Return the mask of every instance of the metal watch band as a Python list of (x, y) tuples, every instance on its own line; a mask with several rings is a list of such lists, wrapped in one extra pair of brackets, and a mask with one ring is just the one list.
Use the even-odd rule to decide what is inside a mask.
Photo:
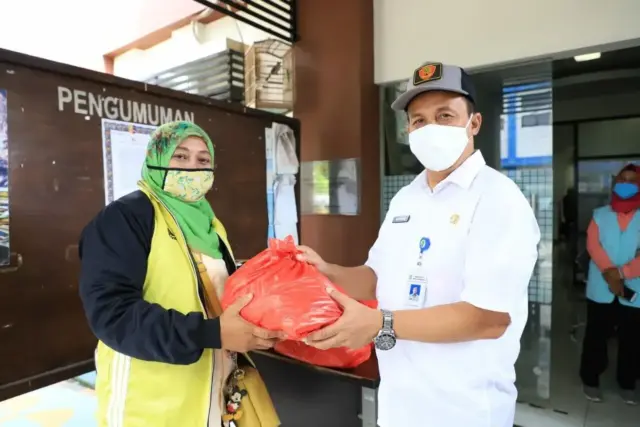
[(393, 331), (393, 313), (387, 310), (381, 310), (383, 317), (382, 331)]

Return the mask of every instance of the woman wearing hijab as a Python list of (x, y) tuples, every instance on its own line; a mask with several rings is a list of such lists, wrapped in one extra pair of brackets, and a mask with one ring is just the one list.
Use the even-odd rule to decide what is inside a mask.
[(175, 122), (160, 126), (151, 137), (139, 184), (139, 190), (109, 204), (83, 230), (80, 245), (81, 269), (80, 294), (90, 326), (99, 341), (96, 351), (98, 411), (99, 427), (221, 427), (224, 410), (222, 389), (233, 367), (231, 353), (271, 347), (278, 335), (250, 325), (239, 316), (239, 311), (249, 300), (238, 301), (218, 318), (209, 318), (205, 309), (204, 295), (195, 260), (201, 260), (217, 292), (221, 293), (225, 280), (236, 268), (224, 228), (205, 198), (214, 181), (214, 150), (211, 140), (201, 128), (189, 122)]
[(616, 176), (610, 205), (596, 209), (587, 231), (587, 248), (591, 258), (587, 286), (587, 322), (582, 354), (580, 373), (586, 396), (589, 400), (598, 402), (602, 400), (602, 395), (599, 385), (599, 378), (608, 365), (607, 342), (617, 326), (618, 346), (617, 371), (617, 380), (623, 400), (630, 405), (638, 405), (638, 400), (635, 391), (635, 385), (640, 365), (640, 348), (638, 341), (640, 330), (640, 297), (634, 297), (634, 293), (640, 291), (640, 167), (633, 165), (628, 165)]

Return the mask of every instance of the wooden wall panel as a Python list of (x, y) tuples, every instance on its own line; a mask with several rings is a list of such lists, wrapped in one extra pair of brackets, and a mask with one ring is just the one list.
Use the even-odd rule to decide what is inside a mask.
[(361, 265), (366, 260), (368, 251), (375, 240), (380, 224), (380, 188), (379, 89), (374, 83), (373, 1), (369, 0), (334, 0), (314, 1), (299, 1), (297, 11), (300, 40), (295, 46), (295, 96), (294, 116), (302, 121), (302, 161), (359, 158), (361, 171), (361, 213), (357, 216), (321, 215), (303, 215), (301, 241), (315, 249), (329, 261), (346, 265)]
[(276, 121), (287, 124), (299, 135), (299, 125), (297, 120), (193, 96), (0, 50), (0, 88), (7, 90), (10, 169), (10, 236), (11, 252), (22, 255), (23, 265), (15, 273), (0, 268), (0, 400), (92, 369), (92, 358), (95, 341), (87, 326), (77, 292), (78, 270), (77, 243), (81, 229), (104, 205), (104, 185), (100, 117), (75, 114), (71, 104), (64, 104), (64, 111), (59, 111), (58, 86), (186, 111), (193, 112), (195, 121), (209, 133), (216, 147), (216, 181), (210, 200), (217, 214), (226, 225), (237, 257), (248, 258), (265, 248), (267, 231), (264, 129)]

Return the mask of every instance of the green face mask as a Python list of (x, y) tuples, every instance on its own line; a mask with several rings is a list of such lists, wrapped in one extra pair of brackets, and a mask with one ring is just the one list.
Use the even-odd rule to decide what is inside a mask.
[(163, 187), (163, 190), (186, 202), (195, 202), (201, 200), (212, 187), (214, 180), (214, 174), (212, 169), (198, 169), (194, 170), (178, 169), (166, 169), (166, 174)]

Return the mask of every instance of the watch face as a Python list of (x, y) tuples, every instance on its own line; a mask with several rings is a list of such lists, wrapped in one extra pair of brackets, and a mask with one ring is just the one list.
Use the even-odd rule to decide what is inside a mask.
[(392, 349), (395, 345), (396, 343), (396, 339), (393, 335), (389, 334), (382, 334), (375, 338), (375, 345), (377, 349), (384, 351)]

